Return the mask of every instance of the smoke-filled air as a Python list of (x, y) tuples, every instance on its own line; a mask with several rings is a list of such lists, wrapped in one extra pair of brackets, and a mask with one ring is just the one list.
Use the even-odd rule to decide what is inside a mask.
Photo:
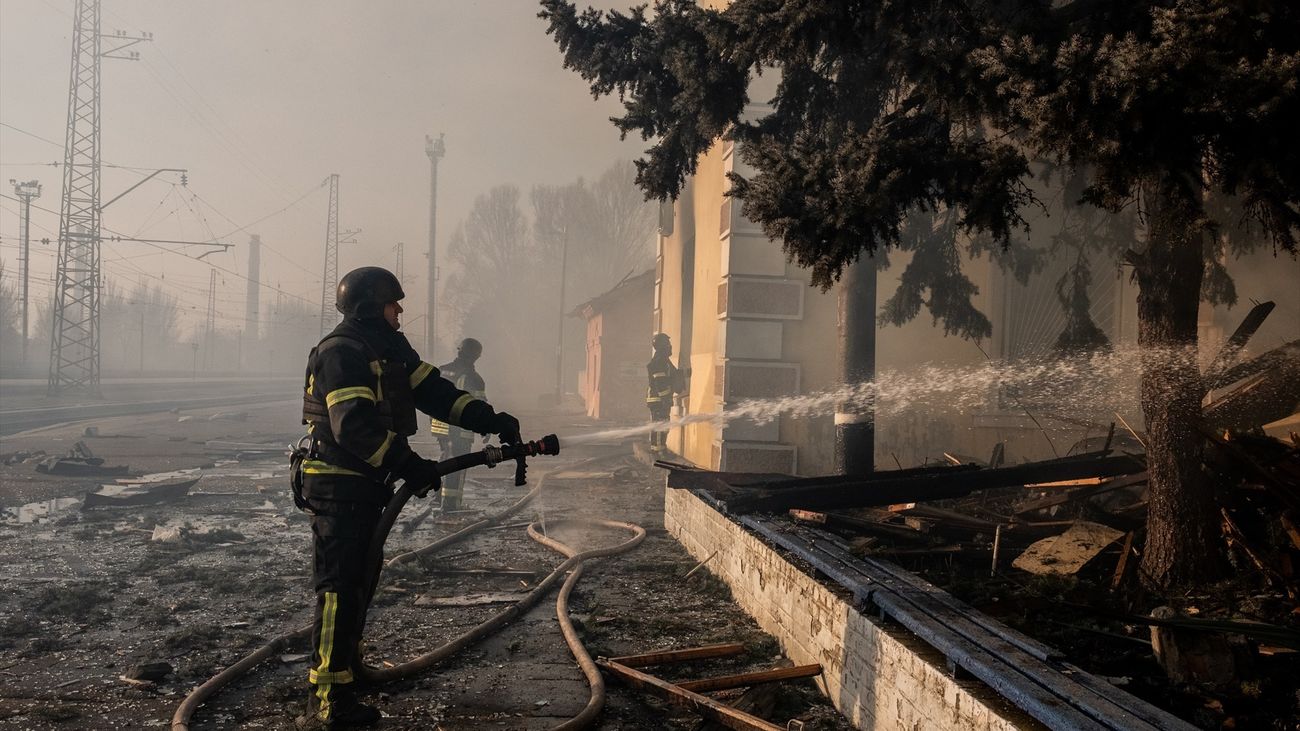
[(3, 0), (0, 4), (0, 565), (0, 728), (515, 729), (1284, 729), (1300, 718), (1300, 60), (1300, 3), (1195, 0), (914, 3), (823, 0), (332, 0)]

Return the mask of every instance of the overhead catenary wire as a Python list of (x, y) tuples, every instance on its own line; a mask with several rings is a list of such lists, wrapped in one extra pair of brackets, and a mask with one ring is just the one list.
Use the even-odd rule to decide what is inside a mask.
[[(163, 252), (202, 262), (207, 265), (245, 281), (253, 281), (246, 276), (236, 271), (205, 261), (201, 258), (147, 241), (136, 241), (138, 243), (158, 249)], [(311, 306), (316, 306), (318, 302), (282, 289), (277, 286), (261, 281), (255, 281), (259, 286), (269, 290), (300, 301)], [(101, 229), (115, 236), (130, 239), (134, 238), (125, 234), (101, 225)], [(0, 192), (0, 198), (4, 198), (18, 202), (22, 202), (17, 198)], [(32, 207), (49, 213), (58, 213), (49, 209), (33, 204)], [(199, 246), (199, 241), (194, 244)]]

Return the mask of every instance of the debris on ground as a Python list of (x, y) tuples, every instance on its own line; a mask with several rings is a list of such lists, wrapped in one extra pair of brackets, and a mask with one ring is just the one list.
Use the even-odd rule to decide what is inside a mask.
[(1124, 536), (1123, 532), (1098, 523), (1086, 521), (1076, 521), (1062, 534), (1043, 539), (1032, 544), (1011, 563), (1013, 567), (1034, 574), (1070, 575), (1075, 573), (1103, 550)]
[(755, 688), (779, 682), (811, 678), (822, 674), (821, 665), (792, 666), (716, 677), (669, 682), (638, 668), (681, 663), (697, 660), (731, 657), (745, 652), (745, 646), (737, 642), (697, 647), (659, 651), (637, 655), (598, 659), (596, 664), (614, 677), (640, 690), (698, 714), (704, 718), (727, 728), (754, 731), (780, 731), (783, 727), (769, 722), (738, 704), (732, 705), (702, 694), (744, 687)]
[(48, 457), (36, 465), (36, 471), (45, 474), (72, 476), (113, 476), (129, 474), (129, 466), (107, 466), (103, 458), (95, 456), (84, 441), (77, 441), (64, 457)]
[(151, 505), (175, 502), (185, 498), (191, 489), (200, 478), (152, 484), (123, 486), (119, 485), (104, 487), (85, 495), (83, 510), (99, 507), (119, 507)]
[(0, 464), (7, 465), (21, 464), (44, 459), (47, 455), (45, 450), (24, 450), (4, 455), (0, 455)]

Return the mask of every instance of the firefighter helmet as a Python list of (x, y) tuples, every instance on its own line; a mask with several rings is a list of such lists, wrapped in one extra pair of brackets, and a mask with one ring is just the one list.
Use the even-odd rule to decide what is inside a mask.
[(665, 333), (659, 332), (654, 335), (652, 339), (652, 347), (657, 350), (662, 349), (667, 347), (671, 347), (671, 341), (669, 336)]
[(362, 267), (347, 273), (339, 282), (336, 294), (336, 308), (345, 315), (365, 317), (374, 317), (381, 316), (385, 305), (404, 299), (404, 293), (397, 277), (387, 270), (379, 267)]
[(465, 338), (458, 344), (457, 349), (458, 357), (463, 358), (472, 362), (476, 361), (482, 354), (482, 344), (477, 339), (471, 338)]

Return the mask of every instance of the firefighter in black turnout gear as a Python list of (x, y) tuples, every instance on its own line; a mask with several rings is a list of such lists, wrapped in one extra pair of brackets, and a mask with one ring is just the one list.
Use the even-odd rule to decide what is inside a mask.
[(314, 546), (313, 577), (316, 605), (308, 712), (298, 725), (311, 728), (339, 728), (370, 725), (379, 719), (378, 710), (358, 702), (353, 692), (354, 673), (360, 664), (360, 640), (375, 586), (366, 582), (367, 576), (377, 576), (377, 566), (365, 566), (370, 543), (385, 504), (393, 494), (393, 483), (400, 479), (419, 487), (420, 497), (441, 486), (435, 462), (414, 454), (406, 439), (417, 432), (416, 411), (478, 433), (498, 435), (504, 443), (519, 443), (519, 421), (443, 379), (436, 368), (422, 360), (399, 329), (404, 294), (396, 276), (381, 268), (367, 267), (348, 272), (338, 284), (336, 304), (345, 319), (310, 352), (306, 369), (303, 417), (310, 445), (295, 452), (295, 497), (311, 517)]
[[(653, 422), (663, 422), (670, 418), (674, 395), (685, 392), (683, 373), (671, 362), (672, 348), (671, 341), (668, 335), (662, 332), (654, 335), (652, 340), (653, 356), (647, 365), (648, 385), (646, 400)], [(665, 451), (668, 431), (651, 431), (651, 450), (655, 452)]]
[[(442, 377), (452, 382), (458, 389), (468, 392), (477, 399), (486, 400), (485, 381), (475, 368), (475, 364), (482, 354), (482, 344), (475, 338), (464, 338), (457, 347), (457, 355), (454, 360), (439, 367)], [(473, 448), (474, 432), (434, 418), (431, 422), (431, 432), (439, 443), (441, 455), (445, 457), (468, 452)], [(461, 509), (465, 473), (457, 472), (448, 476), (441, 490), (442, 508), (444, 512)]]

